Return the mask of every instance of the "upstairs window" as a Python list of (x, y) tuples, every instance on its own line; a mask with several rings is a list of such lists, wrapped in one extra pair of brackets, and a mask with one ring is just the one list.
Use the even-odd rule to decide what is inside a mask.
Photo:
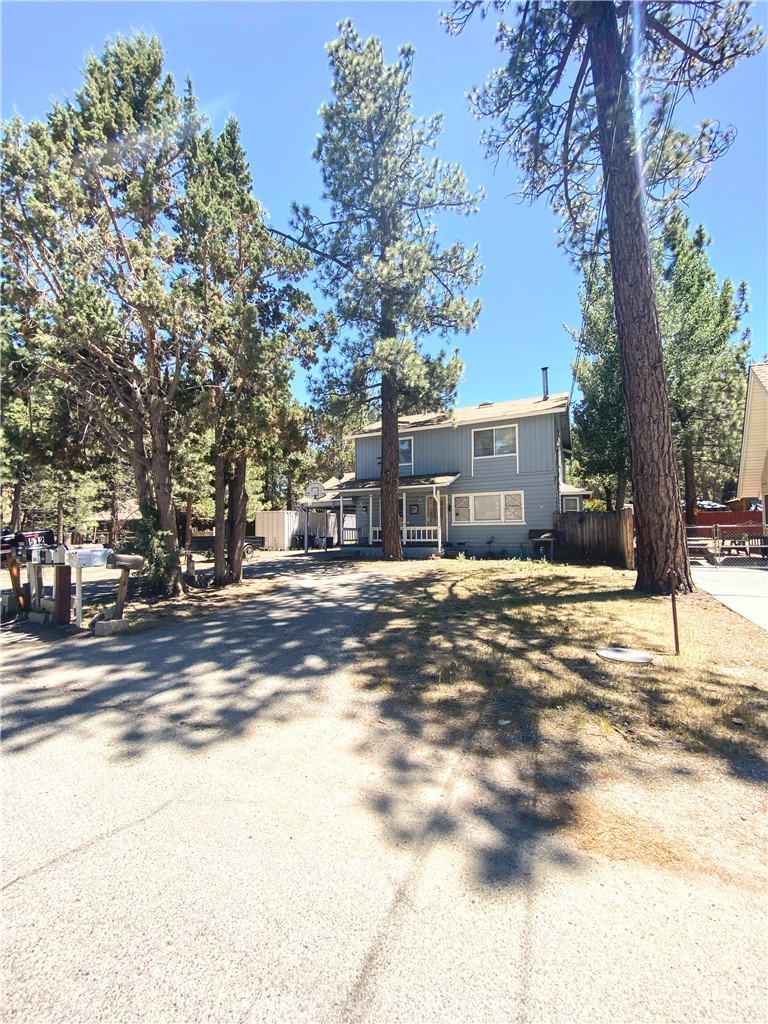
[(473, 457), (476, 459), (503, 456), (517, 456), (517, 426), (510, 426), (473, 430)]
[(413, 438), (401, 438), (399, 441), (399, 475), (404, 476), (413, 475)]

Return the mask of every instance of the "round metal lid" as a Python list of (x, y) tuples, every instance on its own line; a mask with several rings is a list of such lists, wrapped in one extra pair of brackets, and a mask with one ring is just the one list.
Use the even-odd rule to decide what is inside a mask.
[(654, 660), (653, 655), (639, 650), (622, 647), (609, 647), (600, 649), (595, 652), (602, 658), (609, 660), (637, 664), (650, 664)]

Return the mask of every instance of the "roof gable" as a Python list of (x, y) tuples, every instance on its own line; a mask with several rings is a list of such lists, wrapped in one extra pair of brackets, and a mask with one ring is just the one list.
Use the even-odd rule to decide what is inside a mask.
[[(567, 414), (569, 398), (567, 393), (557, 393), (544, 398), (541, 396), (504, 402), (489, 402), (474, 406), (439, 412), (406, 416), (400, 418), (398, 422), (399, 432), (407, 432), (513, 420), (540, 415), (560, 415)], [(379, 421), (349, 435), (353, 438), (358, 438), (380, 434), (382, 427)]]
[(737, 493), (738, 497), (756, 497), (761, 495), (761, 485), (765, 477), (765, 468), (768, 457), (768, 363), (752, 364), (749, 371), (744, 424)]

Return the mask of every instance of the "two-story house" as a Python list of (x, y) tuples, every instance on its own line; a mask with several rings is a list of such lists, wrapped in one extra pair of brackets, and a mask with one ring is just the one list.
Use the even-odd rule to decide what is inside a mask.
[[(472, 556), (489, 552), (519, 554), (529, 543), (531, 531), (552, 530), (555, 511), (580, 511), (585, 491), (564, 483), (565, 454), (570, 450), (570, 429), (567, 393), (546, 395), (540, 397), (497, 403), (486, 402), (474, 407), (401, 418), (399, 425), (401, 527), (404, 547), (463, 551)], [(381, 423), (375, 423), (355, 433), (355, 471), (339, 481), (329, 481), (323, 507), (339, 510), (339, 519), (345, 521), (344, 539), (369, 546), (381, 543), (380, 494)]]

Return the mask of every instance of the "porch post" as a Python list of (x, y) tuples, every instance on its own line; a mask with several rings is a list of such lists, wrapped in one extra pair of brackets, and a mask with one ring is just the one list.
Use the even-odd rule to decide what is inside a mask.
[(304, 539), (304, 551), (305, 555), (308, 554), (308, 526), (309, 506), (309, 502), (304, 506), (305, 516)]
[(372, 492), (369, 496), (369, 546), (373, 546), (373, 495)]
[(342, 548), (344, 540), (343, 536), (344, 524), (344, 518), (343, 501), (344, 503), (343, 493), (340, 493), (339, 500), (339, 547)]
[(402, 498), (402, 513), (403, 517), (402, 536), (402, 540), (403, 544), (407, 543), (406, 539), (407, 531), (406, 515), (407, 503), (406, 505), (407, 499), (406, 493), (407, 492), (403, 491)]
[(435, 500), (437, 513), (436, 517), (437, 523), (437, 551), (438, 555), (442, 555), (441, 515), (441, 505), (439, 492), (433, 487), (433, 500)]

